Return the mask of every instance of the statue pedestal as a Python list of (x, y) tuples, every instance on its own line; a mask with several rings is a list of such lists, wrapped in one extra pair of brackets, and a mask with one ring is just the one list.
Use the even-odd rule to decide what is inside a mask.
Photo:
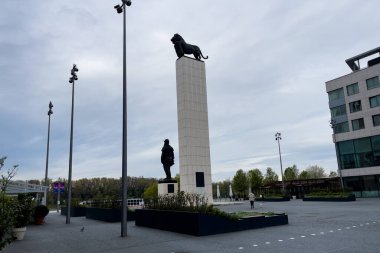
[(176, 180), (159, 180), (158, 183), (158, 195), (160, 195), (173, 194), (178, 192), (178, 184)]
[(183, 56), (176, 61), (177, 108), (178, 116), (179, 156), (180, 186), (180, 190), (189, 193), (195, 193), (203, 195), (208, 199), (208, 203), (212, 204), (213, 201), (212, 192), (211, 167), (210, 154), (209, 131), (208, 120), (207, 95), (205, 66), (204, 62)]

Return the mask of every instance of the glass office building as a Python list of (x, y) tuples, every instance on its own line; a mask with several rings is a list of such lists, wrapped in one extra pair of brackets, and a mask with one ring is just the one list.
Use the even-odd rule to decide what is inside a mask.
[[(380, 196), (380, 84), (379, 80), (380, 72), (380, 47), (345, 60), (353, 72), (330, 81), (326, 82), (326, 90), (328, 94), (330, 111), (334, 129), (333, 140), (336, 146), (338, 167), (342, 175), (345, 187), (350, 189), (355, 193), (357, 197), (369, 197)], [(370, 58), (365, 67), (360, 67), (360, 62)]]

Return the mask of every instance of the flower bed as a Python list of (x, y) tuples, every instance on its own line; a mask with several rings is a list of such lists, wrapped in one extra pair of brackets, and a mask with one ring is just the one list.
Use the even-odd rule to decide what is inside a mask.
[[(70, 217), (81, 217), (86, 216), (86, 208), (84, 207), (71, 207), (70, 210)], [(67, 206), (62, 206), (61, 209), (61, 215), (67, 215)]]
[(234, 219), (205, 213), (183, 211), (161, 210), (143, 209), (135, 210), (136, 214), (136, 218), (135, 222), (136, 226), (141, 226), (153, 228), (198, 236), (212, 235), (215, 234), (224, 233), (274, 226), (288, 224), (288, 216), (284, 214), (274, 214), (271, 216), (263, 216), (247, 217), (238, 219)]

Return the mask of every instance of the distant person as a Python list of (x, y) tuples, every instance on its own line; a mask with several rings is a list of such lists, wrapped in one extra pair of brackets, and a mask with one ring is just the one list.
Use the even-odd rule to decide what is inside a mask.
[(248, 196), (249, 196), (249, 198), (251, 209), (255, 208), (254, 207), (255, 196), (254, 193), (250, 192)]

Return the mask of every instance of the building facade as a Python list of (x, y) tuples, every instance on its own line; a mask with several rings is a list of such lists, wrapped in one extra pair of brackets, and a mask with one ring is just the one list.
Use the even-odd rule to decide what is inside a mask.
[(344, 186), (354, 192), (357, 197), (374, 197), (380, 196), (380, 84), (379, 80), (380, 74), (380, 56), (371, 60), (362, 69), (360, 66), (360, 61), (366, 58), (380, 53), (380, 47), (345, 60), (353, 72), (326, 82), (326, 89), (329, 99), (329, 106), (331, 114), (331, 120), (334, 132), (333, 138), (336, 148), (338, 166), (343, 179)]

